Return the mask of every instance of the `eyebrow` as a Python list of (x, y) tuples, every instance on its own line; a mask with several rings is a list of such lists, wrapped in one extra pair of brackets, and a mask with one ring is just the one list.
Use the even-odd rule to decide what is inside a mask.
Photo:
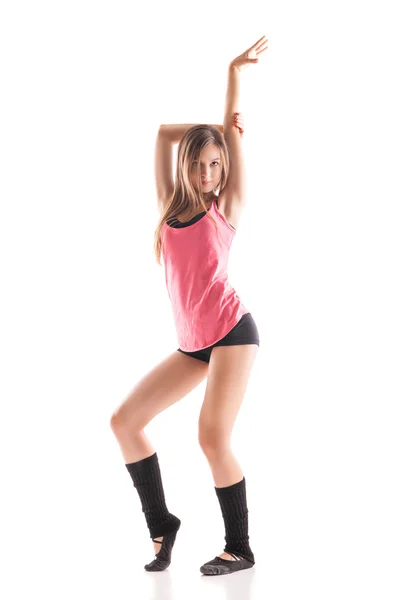
[[(211, 159), (211, 161), (220, 160), (220, 157), (215, 157), (217, 158)], [(197, 161), (197, 159), (193, 159), (196, 161)], [(202, 162), (204, 161), (199, 161)]]

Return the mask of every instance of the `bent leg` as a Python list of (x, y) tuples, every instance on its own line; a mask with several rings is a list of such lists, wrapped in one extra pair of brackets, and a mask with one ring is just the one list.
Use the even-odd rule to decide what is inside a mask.
[(202, 361), (194, 359), (176, 351), (157, 365), (138, 382), (129, 394), (113, 413), (110, 424), (119, 444), (126, 463), (131, 463), (150, 456), (155, 452), (143, 430), (146, 425), (158, 414), (184, 397), (204, 380), (208, 371), (208, 364)]

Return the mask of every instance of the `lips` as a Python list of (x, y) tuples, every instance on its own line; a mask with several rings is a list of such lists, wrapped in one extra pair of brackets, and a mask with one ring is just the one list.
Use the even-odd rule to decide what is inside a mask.
[(202, 184), (205, 185), (211, 183), (211, 181), (204, 182), (203, 180)]

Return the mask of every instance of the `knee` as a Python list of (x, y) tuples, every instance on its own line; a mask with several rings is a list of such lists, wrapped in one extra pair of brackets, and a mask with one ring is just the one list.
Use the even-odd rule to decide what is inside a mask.
[(111, 416), (109, 423), (110, 423), (110, 426), (114, 433), (116, 433), (127, 427), (126, 426), (127, 422), (126, 423), (126, 418), (123, 411), (119, 409), (116, 409)]
[(199, 444), (204, 454), (209, 457), (217, 455), (225, 451), (230, 445), (229, 435), (228, 437), (220, 427), (212, 426), (203, 426), (199, 428), (198, 438)]
[(116, 410), (112, 415), (109, 422), (110, 424), (111, 429), (115, 432), (117, 429), (121, 427), (122, 421), (121, 416)]
[(111, 428), (115, 435), (126, 435), (124, 434), (135, 435), (141, 432), (147, 424), (146, 419), (139, 413), (132, 413), (126, 405), (123, 404), (116, 408), (111, 416), (109, 423)]

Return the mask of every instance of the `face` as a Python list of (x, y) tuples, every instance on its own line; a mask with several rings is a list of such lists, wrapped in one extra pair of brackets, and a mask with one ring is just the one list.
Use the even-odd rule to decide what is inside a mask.
[[(216, 189), (220, 181), (222, 168), (221, 166), (220, 151), (219, 147), (213, 144), (204, 148), (200, 157), (200, 171), (202, 191), (205, 196), (213, 196), (213, 190)], [(198, 189), (197, 174), (198, 160), (194, 160), (191, 166), (191, 181), (196, 190)]]

